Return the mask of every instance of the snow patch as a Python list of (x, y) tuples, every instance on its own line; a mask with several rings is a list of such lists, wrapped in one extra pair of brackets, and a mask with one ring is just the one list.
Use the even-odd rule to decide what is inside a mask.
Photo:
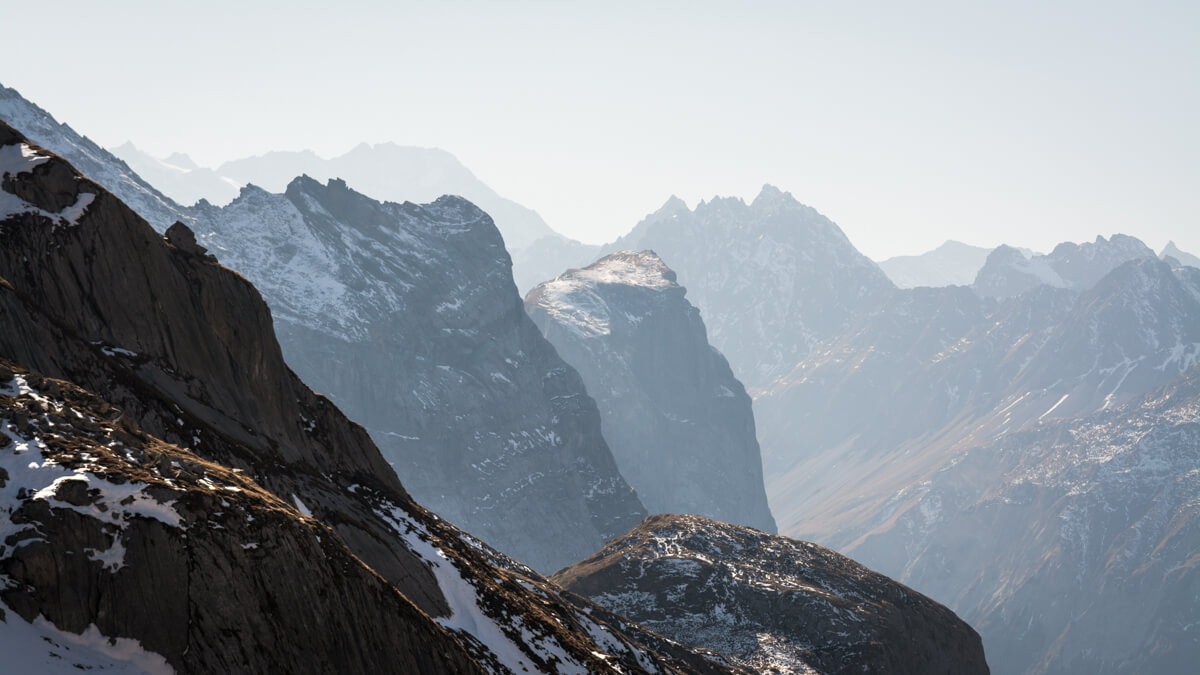
[(81, 672), (93, 672), (114, 675), (163, 675), (175, 672), (163, 656), (143, 648), (138, 640), (123, 637), (111, 638), (103, 635), (93, 623), (80, 635), (60, 630), (40, 615), (31, 623), (25, 621), (0, 601), (0, 611), (5, 618), (0, 624), (0, 653), (4, 672), (21, 673), (36, 673), (40, 675), (75, 675)]

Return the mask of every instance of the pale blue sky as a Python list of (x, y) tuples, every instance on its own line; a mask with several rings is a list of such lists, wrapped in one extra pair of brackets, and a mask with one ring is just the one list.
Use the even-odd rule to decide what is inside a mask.
[(0, 80), (107, 147), (129, 140), (158, 156), (182, 150), (204, 165), (270, 150), (309, 148), (330, 157), (366, 140), (449, 149), (496, 191), (539, 211), (557, 231), (589, 241), (612, 240), (675, 193), (690, 203), (719, 194), (752, 198), (764, 182), (774, 183), (837, 221), (861, 250), (875, 258), (930, 249), (949, 237), (985, 246), (1004, 242), (1046, 250), (1055, 243), (1123, 232), (1140, 237), (1157, 250), (1169, 239), (1200, 255), (1200, 2), (657, 2), (653, 3), (481, 2), (40, 2), (6, 3)]

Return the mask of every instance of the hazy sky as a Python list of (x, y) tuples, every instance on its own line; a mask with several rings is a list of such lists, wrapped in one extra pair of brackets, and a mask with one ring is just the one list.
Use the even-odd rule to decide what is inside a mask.
[(1004, 242), (1046, 250), (1055, 243), (1123, 232), (1140, 237), (1157, 250), (1169, 239), (1200, 255), (1200, 2), (635, 2), (151, 2), (6, 2), (0, 80), (109, 148), (128, 140), (158, 156), (182, 150), (204, 165), (272, 150), (308, 148), (332, 157), (363, 141), (440, 147), (450, 151), (501, 194), (539, 211), (554, 229), (593, 242), (612, 240), (675, 193), (693, 205), (716, 194), (752, 198), (764, 182), (777, 185), (834, 219), (863, 252), (875, 258), (930, 249), (949, 237), (985, 246)]

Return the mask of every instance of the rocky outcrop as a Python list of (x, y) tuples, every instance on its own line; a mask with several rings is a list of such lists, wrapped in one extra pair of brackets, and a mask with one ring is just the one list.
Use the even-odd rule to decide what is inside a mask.
[[(310, 385), (329, 396), (367, 429), (420, 502), (530, 565), (548, 572), (583, 557), (639, 522), (646, 512), (618, 472), (600, 432), (599, 417), (577, 374), (557, 356), (526, 316), (513, 284), (505, 245), (489, 216), (461, 198), (446, 197), (428, 205), (380, 203), (362, 196), (337, 179), (325, 185), (306, 177), (293, 181), (282, 195), (251, 186), (224, 209), (205, 203), (184, 209), (158, 194), (124, 164), (10, 90), (0, 91), (0, 113), (27, 121), (51, 147), (88, 162), (98, 183), (133, 205), (161, 233), (177, 221), (198, 234), (196, 244), (253, 282), (266, 300), (288, 364)], [(402, 163), (401, 148), (381, 146), (360, 153)], [(195, 254), (182, 230), (168, 240)]]
[[(5, 462), (5, 485), (18, 486), (4, 518), (6, 575), (25, 584), (4, 584), (0, 600), (36, 628), (67, 636), (82, 626), (103, 626), (108, 638), (135, 640), (181, 671), (202, 660), (219, 670), (630, 670), (721, 672), (727, 668), (701, 654), (662, 641), (617, 618), (611, 620), (413, 502), (361, 427), (312, 392), (286, 366), (272, 333), (270, 312), (250, 283), (193, 248), (185, 231), (165, 239), (115, 197), (2, 124), (4, 214), (0, 215), (0, 357), (94, 393), (101, 402), (72, 403), (89, 395), (71, 394), (65, 400), (44, 388), (24, 403), (20, 382), (8, 384), (9, 438), (31, 462)], [(75, 594), (125, 590), (150, 617), (160, 605), (172, 621), (185, 614), (209, 617), (204, 631), (183, 626), (183, 639), (117, 610), (106, 594), (95, 604)], [(337, 650), (342, 635), (312, 636), (311, 631), (346, 625), (401, 607), (381, 625), (361, 629), (351, 661), (304, 662), (308, 648)], [(55, 475), (49, 486), (27, 481), (15, 469), (50, 460), (97, 477), (87, 488)], [(217, 589), (188, 586), (186, 601), (150, 597), (168, 585), (177, 594), (181, 565), (198, 580), (221, 580)], [(179, 521), (206, 529), (194, 538), (161, 529), (176, 523), (161, 509), (166, 500), (180, 503)], [(156, 514), (172, 522), (132, 524), (138, 540), (119, 538), (105, 525)], [(50, 546), (40, 547), (23, 533), (26, 517), (46, 526)], [(244, 555), (262, 572), (234, 585), (225, 578), (247, 564)], [(201, 638), (242, 625), (254, 630), (211, 642)], [(57, 510), (99, 512), (103, 522), (89, 523)], [(293, 635), (281, 629), (312, 616), (312, 627)], [(97, 577), (116, 567), (118, 541), (127, 550), (112, 580)], [(259, 513), (274, 530), (263, 534), (248, 518)], [(139, 512), (114, 519), (112, 502)], [(230, 605), (227, 589), (254, 592)], [(71, 576), (45, 574), (51, 559)], [(279, 562), (258, 562), (252, 543)], [(49, 415), (38, 430), (28, 421), (32, 413)], [(62, 561), (80, 549), (96, 560)], [(301, 591), (320, 596), (301, 609)], [(262, 648), (267, 658), (245, 656), (241, 651)], [(243, 618), (222, 618), (222, 612), (246, 611)], [(80, 436), (52, 416), (66, 416)], [(297, 617), (277, 616), (296, 607)]]
[(600, 409), (603, 431), (619, 467), (651, 513), (691, 513), (769, 531), (775, 530), (763, 486), (762, 467), (750, 399), (722, 355), (708, 344), (705, 327), (698, 311), (688, 302), (676, 276), (652, 251), (614, 253), (581, 270), (569, 270), (553, 281), (541, 284), (526, 297), (526, 310), (559, 353), (578, 370)]
[(554, 575), (553, 580), (678, 641), (710, 648), (758, 672), (850, 673), (857, 672), (933, 673), (988, 673), (979, 635), (945, 607), (826, 548), (694, 516), (655, 515), (595, 555)]
[(1117, 233), (1109, 239), (1098, 236), (1095, 242), (1078, 244), (1069, 242), (1060, 243), (1050, 254), (1027, 255), (1009, 246), (998, 247), (988, 257), (975, 279), (973, 287), (981, 296), (997, 298), (1014, 297), (1040, 284), (1083, 291), (1090, 288), (1104, 276), (1126, 261), (1154, 256), (1153, 252), (1138, 239)]
[(123, 639), (126, 660), (136, 657), (148, 671), (155, 662), (186, 672), (486, 672), (474, 658), (445, 630), (352, 555), (328, 529), (246, 477), (144, 433), (122, 410), (68, 383), (44, 378), (5, 361), (0, 364), (0, 470), (0, 575), (6, 590), (0, 591), (1, 619), (6, 624), (41, 622), (52, 639), (11, 649), (18, 659), (51, 654), (84, 671), (96, 665), (96, 656), (71, 652), (72, 637), (92, 630), (110, 639)]
[(204, 245), (256, 284), (271, 305), (277, 334), (287, 359), (299, 375), (367, 427), (390, 463), (419, 502), (536, 569), (550, 572), (588, 554), (640, 521), (646, 512), (618, 470), (601, 432), (599, 413), (576, 372), (561, 359), (528, 318), (514, 286), (503, 240), (487, 215), (462, 198), (444, 197), (429, 205), (380, 203), (355, 192), (339, 180), (324, 185), (305, 177), (294, 180), (282, 196), (249, 187), (229, 207), (200, 209), (197, 220)]

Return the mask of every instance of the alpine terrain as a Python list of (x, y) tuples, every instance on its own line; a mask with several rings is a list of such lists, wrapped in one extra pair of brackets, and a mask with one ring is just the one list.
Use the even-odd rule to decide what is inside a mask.
[[(781, 532), (820, 541), (943, 601), (980, 630), (994, 669), (1001, 673), (1145, 672), (1144, 663), (1179, 664), (1200, 658), (1200, 644), (1173, 631), (1190, 623), (1179, 608), (1188, 582), (1200, 536), (1193, 519), (1199, 493), (1189, 478), (1197, 465), (1196, 445), (1189, 440), (1195, 401), (1191, 383), (1200, 351), (1200, 289), (1195, 268), (1172, 267), (1153, 256), (1123, 260), (1144, 247), (1135, 239), (1119, 235), (1092, 244), (1059, 246), (1052, 255), (1025, 261), (1055, 272), (1051, 280), (1000, 300), (982, 297), (966, 287), (903, 290), (838, 336), (816, 345), (811, 355), (761, 393), (756, 402), (768, 493)], [(1113, 638), (1100, 638), (1087, 617), (1102, 617)], [(1007, 254), (1003, 246), (989, 257), (989, 268)]]
[(553, 581), (683, 643), (705, 646), (758, 673), (846, 673), (855, 672), (952, 674), (989, 673), (978, 634), (946, 608), (823, 547), (695, 516), (659, 515), (651, 518), (595, 555), (554, 575)]
[(628, 478), (650, 513), (691, 513), (772, 532), (776, 526), (768, 508), (750, 398), (722, 355), (708, 344), (704, 323), (676, 280), (676, 275), (652, 251), (614, 253), (581, 270), (570, 270), (534, 289), (526, 299), (526, 310), (559, 353), (578, 370), (600, 409), (603, 431), (622, 474)]
[(296, 178), (282, 195), (249, 186), (225, 208), (205, 203), (186, 209), (163, 197), (123, 163), (8, 89), (0, 116), (11, 115), (40, 130), (35, 142), (97, 167), (100, 185), (147, 208), (143, 215), (161, 232), (178, 219), (200, 233), (197, 240), (257, 286), (268, 304), (288, 365), (366, 426), (408, 488), (421, 502), (525, 563), (547, 573), (582, 558), (641, 521), (646, 512), (617, 469), (601, 433), (599, 415), (576, 372), (561, 360), (528, 318), (514, 286), (503, 241), (487, 215), (463, 199), (447, 197), (427, 206), (378, 203), (335, 180), (323, 185), (308, 177)]
[(523, 248), (539, 238), (552, 235), (552, 231), (536, 212), (502, 197), (481, 181), (453, 155), (441, 149), (401, 146), (393, 143), (361, 144), (340, 156), (323, 158), (310, 151), (288, 152), (280, 151), (228, 161), (213, 169), (197, 166), (186, 155), (176, 154), (163, 160), (155, 158), (127, 143), (111, 150), (147, 180), (175, 200), (188, 205), (201, 199), (222, 206), (236, 197), (241, 187), (253, 185), (270, 192), (282, 192), (294, 177), (306, 175), (323, 182), (339, 177), (377, 200), (401, 202), (429, 202), (445, 194), (461, 196), (480, 206), (493, 217), (507, 244), (513, 251)]
[(72, 671), (117, 665), (129, 671), (242, 672), (574, 672), (593, 671), (722, 672), (728, 668), (555, 589), (549, 582), (414, 503), (363, 430), (288, 370), (271, 330), (271, 315), (255, 288), (202, 251), (185, 225), (173, 225), (165, 238), (101, 186), (79, 175), (69, 164), (0, 123), (0, 313), (6, 329), (0, 332), (0, 433), (0, 599), (6, 661)]
[(691, 210), (676, 197), (638, 224), (629, 234), (604, 247), (605, 252), (625, 250), (654, 250), (678, 275), (679, 284), (687, 288), (690, 299), (704, 317), (711, 341), (728, 359), (734, 374), (752, 390), (789, 371), (818, 342), (840, 332), (854, 317), (886, 298), (894, 286), (877, 265), (858, 252), (833, 222), (773, 186), (765, 186), (749, 206), (739, 198), (715, 198)]
[(984, 265), (992, 249), (968, 245), (957, 241), (947, 241), (935, 249), (921, 255), (897, 256), (879, 262), (879, 266), (898, 288), (912, 288), (920, 286), (937, 287), (955, 285), (971, 285), (980, 270)]

